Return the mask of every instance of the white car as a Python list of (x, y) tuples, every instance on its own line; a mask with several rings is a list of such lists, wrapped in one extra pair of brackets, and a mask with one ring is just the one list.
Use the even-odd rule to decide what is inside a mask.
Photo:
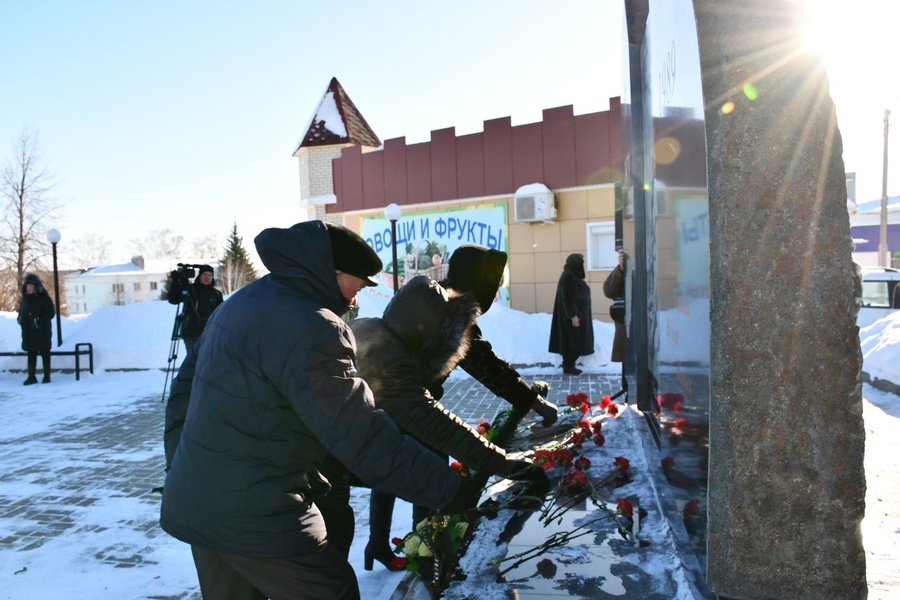
[(900, 270), (880, 267), (863, 267), (862, 304), (857, 317), (857, 324), (861, 329), (870, 325), (876, 321), (896, 311), (891, 305), (894, 288), (900, 281)]

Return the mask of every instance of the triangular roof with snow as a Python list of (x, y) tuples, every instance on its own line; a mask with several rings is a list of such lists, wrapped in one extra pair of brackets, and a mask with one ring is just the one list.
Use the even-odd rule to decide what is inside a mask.
[(360, 113), (336, 78), (332, 79), (305, 134), (294, 153), (301, 148), (342, 144), (348, 143), (376, 148), (382, 143)]

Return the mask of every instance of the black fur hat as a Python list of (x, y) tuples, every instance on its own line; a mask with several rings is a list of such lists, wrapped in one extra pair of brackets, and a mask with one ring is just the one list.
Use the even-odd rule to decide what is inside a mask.
[(37, 274), (31, 273), (27, 273), (24, 278), (22, 288), (22, 293), (25, 294), (26, 292), (26, 285), (30, 284), (34, 285), (34, 292), (38, 294), (42, 293), (44, 289), (40, 278)]
[(330, 223), (325, 223), (331, 240), (333, 260), (335, 269), (360, 278), (366, 281), (366, 286), (377, 286), (379, 282), (374, 276), (381, 272), (383, 266), (381, 260), (375, 252), (365, 241), (361, 236), (344, 226)]
[(483, 315), (492, 305), (502, 281), (507, 260), (507, 254), (501, 251), (474, 245), (464, 245), (457, 248), (450, 257), (447, 279), (444, 283), (448, 287), (460, 292), (468, 292), (473, 294), (478, 301)]

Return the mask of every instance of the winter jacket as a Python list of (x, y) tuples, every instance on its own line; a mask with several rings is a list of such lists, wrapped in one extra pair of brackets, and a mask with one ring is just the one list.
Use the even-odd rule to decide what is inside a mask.
[[(484, 337), (476, 323), (471, 332), (469, 347), (459, 366), (493, 393), (509, 402), (516, 410), (529, 411), (538, 399), (538, 394), (508, 362), (496, 355), (491, 344)], [(439, 283), (445, 288), (462, 293), (472, 293), (478, 299), (482, 314), (489, 310), (501, 284), (507, 259), (506, 253), (496, 250), (466, 244), (457, 249), (451, 256), (447, 278)], [(444, 377), (429, 384), (428, 389), (435, 398), (439, 401), (443, 394)]]
[[(603, 285), (603, 291), (605, 296), (610, 299), (617, 300), (624, 300), (625, 275), (617, 266), (609, 274)], [(611, 361), (616, 362), (623, 362), (625, 357), (626, 343), (626, 335), (624, 319), (616, 319), (611, 309), (611, 315), (614, 318), (615, 328), (613, 344), (611, 355)], [(621, 310), (625, 310), (623, 305)]]
[(460, 479), (443, 460), (400, 432), (388, 415), (375, 409), (370, 389), (357, 374), (355, 336), (339, 316), (349, 308), (336, 281), (329, 234), (322, 221), (308, 221), (286, 229), (268, 229), (256, 236), (256, 248), (270, 274), (239, 290), (214, 313), (198, 343), (186, 360), (196, 360), (186, 417), (164, 486), (160, 522), (163, 529), (182, 541), (225, 553), (261, 557), (287, 557), (316, 551), (325, 543), (325, 526), (313, 500), (330, 487), (317, 469), (328, 452), (372, 487), (433, 508), (444, 507), (459, 490)]
[(215, 287), (215, 280), (207, 286), (199, 282), (200, 274), (198, 274), (193, 284), (183, 287), (179, 279), (173, 278), (170, 283), (170, 287), (167, 296), (169, 303), (176, 304), (183, 301), (185, 305), (183, 314), (184, 318), (184, 323), (182, 334), (184, 338), (198, 338), (204, 330), (209, 319), (214, 310), (223, 303), (223, 294)]
[[(22, 288), (22, 298), (20, 302), (17, 320), (21, 328), (22, 338), (21, 350), (31, 353), (50, 352), (52, 344), (52, 320), (55, 315), (54, 305), (38, 276), (34, 274), (26, 274)], [(29, 294), (25, 291), (28, 284), (34, 284), (34, 292)]]
[[(575, 357), (589, 355), (594, 352), (594, 344), (590, 286), (585, 282), (584, 257), (580, 254), (571, 254), (567, 258), (563, 271), (558, 282), (551, 324), (548, 351), (567, 357)], [(580, 323), (579, 327), (573, 326), (571, 319), (578, 315)]]
[(468, 350), (469, 334), (480, 312), (477, 300), (470, 294), (449, 293), (426, 276), (418, 276), (406, 283), (391, 300), (381, 318), (363, 318), (352, 321), (351, 326), (357, 341), (359, 357), (359, 373), (372, 389), (377, 407), (382, 409), (406, 432), (446, 455), (451, 455), (471, 469), (505, 476), (515, 469), (514, 461), (508, 460), (503, 450), (491, 444), (474, 429), (441, 405), (428, 391), (428, 385), (437, 380), (443, 380), (456, 366)]

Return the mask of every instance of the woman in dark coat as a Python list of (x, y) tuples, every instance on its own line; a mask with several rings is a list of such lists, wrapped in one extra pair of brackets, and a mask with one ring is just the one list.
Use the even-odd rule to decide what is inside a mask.
[(578, 357), (592, 354), (594, 350), (594, 343), (590, 288), (585, 281), (584, 255), (575, 253), (568, 256), (558, 283), (551, 325), (548, 351), (562, 355), (563, 373), (576, 375), (582, 372), (575, 364)]
[(624, 320), (625, 263), (624, 251), (620, 249), (618, 253), (618, 266), (612, 270), (603, 284), (604, 295), (608, 298), (616, 301), (610, 311), (615, 324), (615, 329), (611, 357), (611, 362), (624, 362), (626, 346), (626, 334)]
[(22, 298), (19, 306), (18, 319), (22, 333), (22, 350), (27, 352), (27, 360), (28, 376), (23, 385), (29, 385), (37, 383), (36, 375), (37, 355), (41, 355), (43, 366), (43, 383), (50, 383), (50, 371), (52, 335), (52, 320), (55, 315), (55, 307), (49, 295), (43, 286), (39, 276), (30, 273), (25, 276), (22, 291)]
[[(376, 407), (384, 410), (405, 432), (443, 456), (450, 455), (470, 469), (504, 477), (535, 482), (537, 494), (550, 486), (542, 470), (526, 461), (516, 461), (507, 457), (503, 449), (490, 443), (473, 428), (442, 406), (427, 389), (430, 384), (444, 379), (466, 355), (476, 320), (480, 313), (479, 303), (473, 295), (450, 292), (428, 277), (418, 276), (406, 283), (392, 299), (381, 318), (362, 318), (350, 322), (358, 348), (358, 374), (371, 386)], [(370, 570), (377, 559), (390, 569), (392, 554), (389, 544), (394, 499), (392, 495), (373, 490), (370, 505), (370, 539), (365, 551), (365, 569)], [(424, 510), (416, 508), (414, 519), (425, 518)]]

